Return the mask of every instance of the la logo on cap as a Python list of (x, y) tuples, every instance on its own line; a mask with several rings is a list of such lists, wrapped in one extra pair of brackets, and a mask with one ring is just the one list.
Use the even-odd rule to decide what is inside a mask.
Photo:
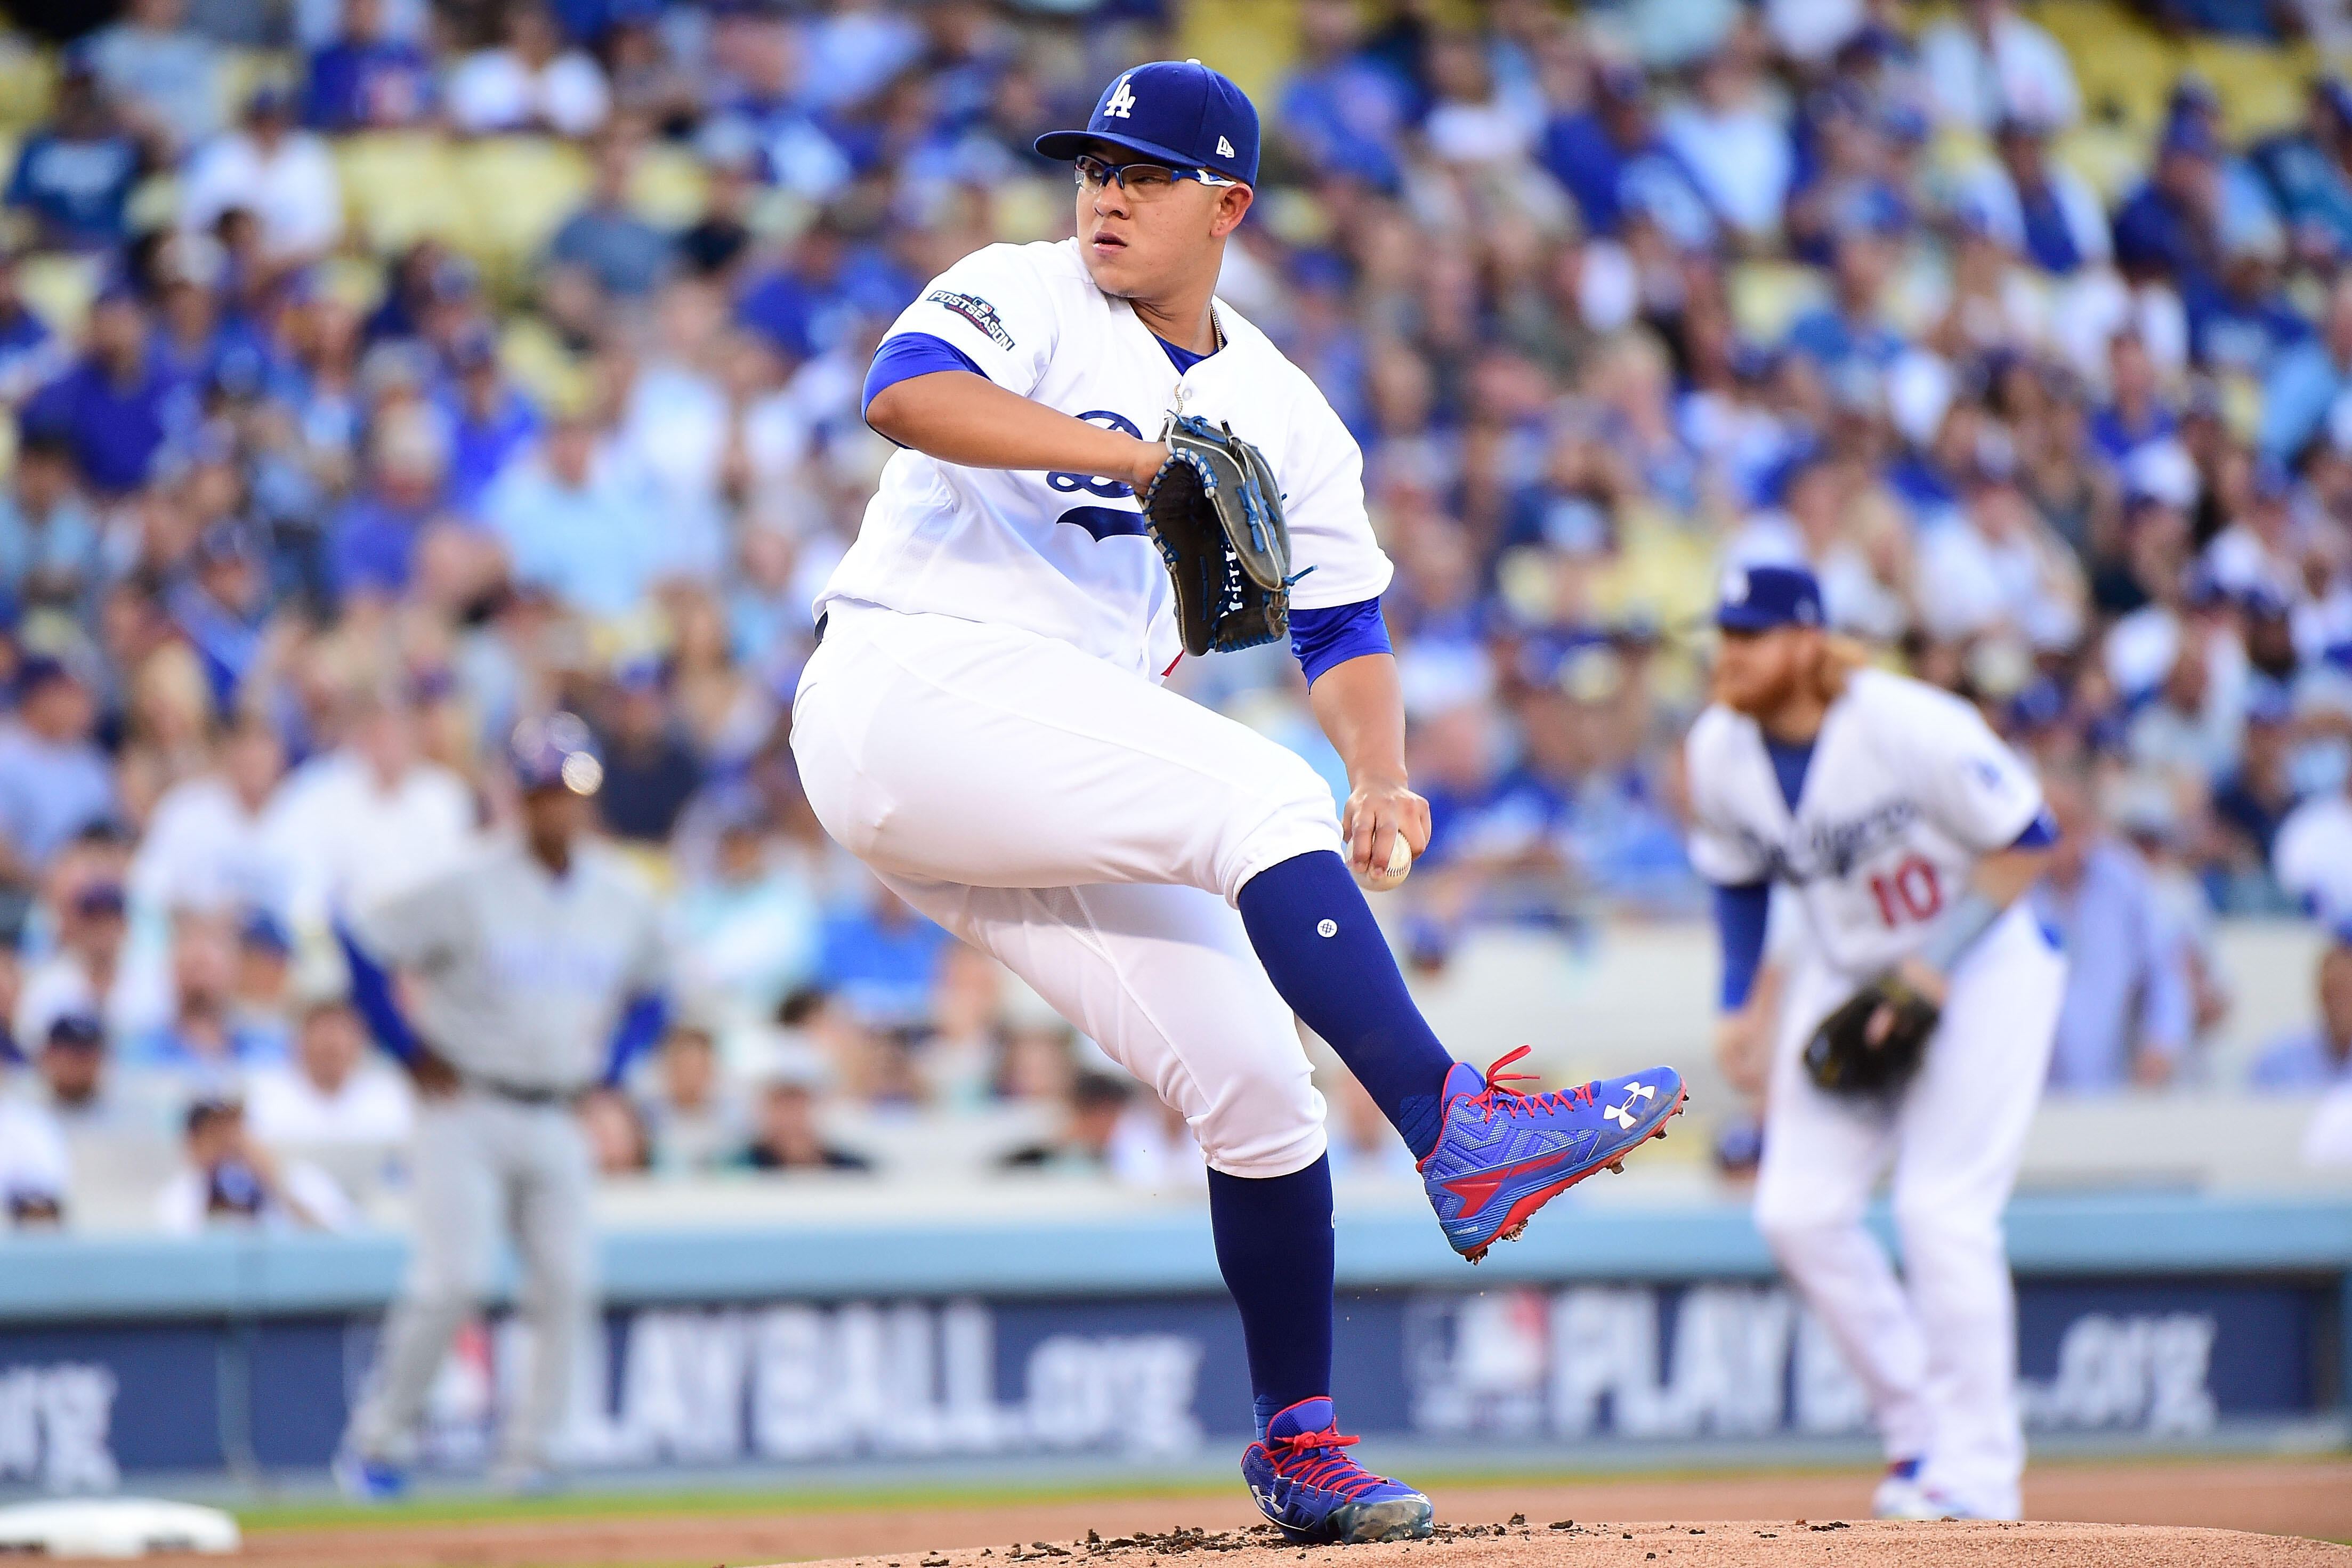
[(1103, 114), (1105, 118), (1129, 118), (1137, 100), (1130, 88), (1128, 75), (1123, 74), (1116, 84), (1111, 95), (1104, 106)]

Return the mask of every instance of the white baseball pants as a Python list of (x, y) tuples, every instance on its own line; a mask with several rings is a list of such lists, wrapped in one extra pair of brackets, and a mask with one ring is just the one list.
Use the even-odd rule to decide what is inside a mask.
[[(1801, 1048), (1819, 1021), (1848, 997), (1858, 983), (1808, 953), (1791, 975), (1775, 1046), (1755, 1211), (1759, 1228), (1868, 1391), (1889, 1458), (1923, 1458), (1922, 1481), (1982, 1517), (2017, 1518), (2025, 1449), (2015, 1395), (2015, 1303), (2000, 1223), (2044, 1079), (2064, 983), (2064, 964), (2021, 900), (1955, 966), (1948, 1005), (1917, 1077), (1892, 1107), (1831, 1096), (1815, 1088), (1801, 1068)], [(1861, 1223), (1870, 1194), (1892, 1159), (1892, 1203), (1905, 1268), (1899, 1285), (1885, 1251)]]
[(567, 1104), (527, 1105), (470, 1089), (451, 1099), (424, 1099), (417, 1109), (410, 1264), (403, 1293), (389, 1317), (371, 1389), (352, 1415), (348, 1442), (371, 1459), (404, 1461), (414, 1452), (416, 1428), (443, 1357), (463, 1321), (481, 1310), (495, 1282), (499, 1237), (510, 1234), (522, 1265), (519, 1307), (532, 1333), (522, 1405), (502, 1420), (498, 1463), (504, 1470), (530, 1471), (547, 1465), (549, 1443), (565, 1418), (577, 1347), (595, 1314), (591, 1159), (576, 1114)]
[(837, 603), (795, 696), (793, 742), (805, 792), (821, 823), (914, 907), (1003, 963), (1188, 1121), (1212, 1167), (1261, 1179), (1302, 1170), (1324, 1153), (1323, 1110), (1290, 1012), (1258, 963), (1232, 900), (1258, 872), (1305, 852), (1341, 849), (1331, 792), (1302, 759), (1243, 725), (1064, 643), (1013, 628)]

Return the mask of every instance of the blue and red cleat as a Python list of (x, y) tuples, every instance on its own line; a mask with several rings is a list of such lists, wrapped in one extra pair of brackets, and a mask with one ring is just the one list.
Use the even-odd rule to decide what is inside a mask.
[(1419, 1163), (1427, 1194), (1452, 1247), (1475, 1264), (1494, 1241), (1516, 1239), (1531, 1215), (1549, 1199), (1600, 1169), (1622, 1170), (1623, 1158), (1648, 1139), (1664, 1137), (1664, 1123), (1682, 1109), (1686, 1095), (1680, 1075), (1667, 1067), (1537, 1096), (1507, 1087), (1507, 1080), (1534, 1079), (1501, 1070), (1529, 1053), (1524, 1046), (1495, 1062), (1482, 1079), (1474, 1068), (1456, 1062), (1444, 1080), (1444, 1122), (1437, 1146)]
[(1428, 1499), (1402, 1483), (1364, 1470), (1343, 1452), (1360, 1438), (1338, 1433), (1332, 1402), (1328, 1396), (1299, 1401), (1272, 1416), (1265, 1438), (1246, 1448), (1242, 1463), (1243, 1475), (1261, 1511), (1295, 1544), (1330, 1544), (1418, 1539), (1433, 1533), (1433, 1506)]

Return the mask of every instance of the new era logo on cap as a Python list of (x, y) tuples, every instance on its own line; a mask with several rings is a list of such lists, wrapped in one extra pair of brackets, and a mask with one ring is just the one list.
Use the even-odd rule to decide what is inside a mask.
[(1221, 134), (1216, 142), (1217, 153), (1221, 156), (1229, 158), (1234, 156), (1234, 151), (1229, 140)]

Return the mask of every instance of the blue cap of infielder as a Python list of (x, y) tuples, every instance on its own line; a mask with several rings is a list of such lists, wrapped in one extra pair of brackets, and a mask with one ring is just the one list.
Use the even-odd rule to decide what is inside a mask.
[(1806, 568), (1780, 565), (1736, 567), (1726, 577), (1715, 620), (1719, 628), (1734, 632), (1760, 633), (1790, 626), (1818, 627), (1823, 624), (1821, 588), (1814, 575)]
[(1041, 157), (1073, 159), (1097, 140), (1172, 165), (1203, 168), (1249, 185), (1256, 183), (1260, 147), (1259, 117), (1247, 97), (1225, 76), (1196, 60), (1151, 62), (1125, 71), (1106, 89), (1085, 130), (1051, 132), (1037, 138), (1033, 145)]
[(572, 713), (559, 711), (541, 719), (527, 719), (518, 722), (509, 739), (509, 760), (520, 788), (527, 793), (561, 788), (581, 796), (595, 795), (603, 782), (604, 771), (586, 724)]

